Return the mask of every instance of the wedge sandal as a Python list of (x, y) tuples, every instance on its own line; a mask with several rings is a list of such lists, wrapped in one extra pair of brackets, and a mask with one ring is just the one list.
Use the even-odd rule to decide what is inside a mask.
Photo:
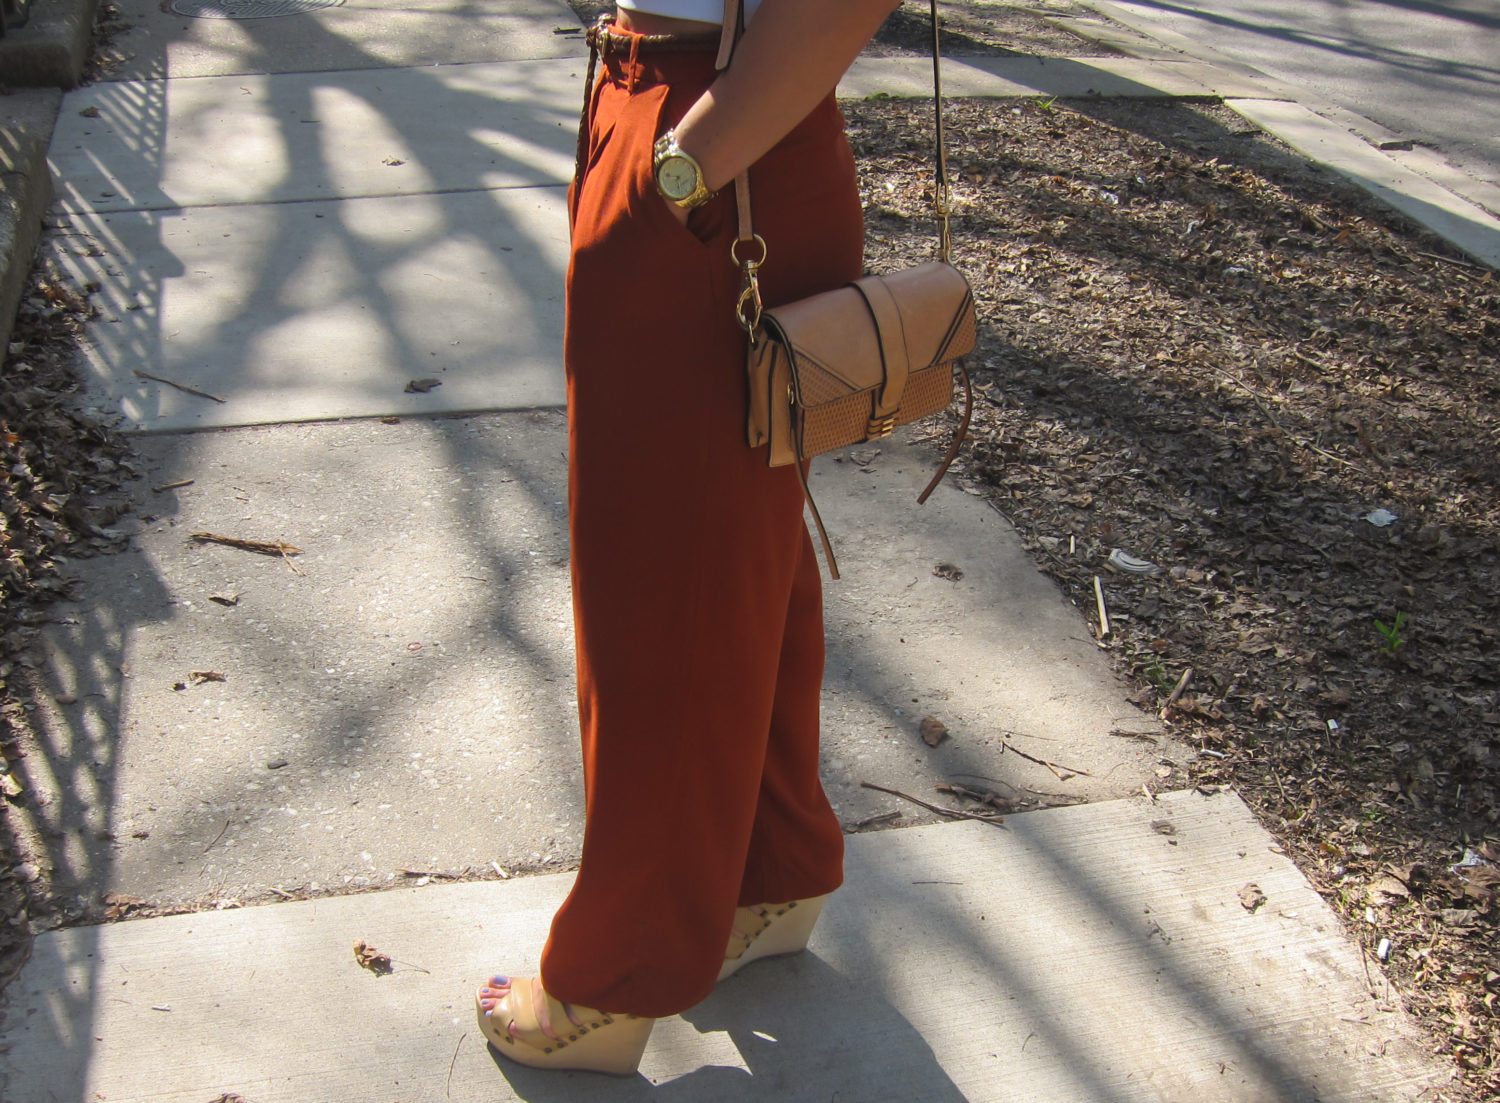
[(545, 993), (538, 978), (496, 978), (475, 995), (480, 1031), (503, 1057), (533, 1068), (593, 1071), (627, 1077), (637, 1072), (655, 1020), (626, 1014), (613, 1014), (563, 1003)]

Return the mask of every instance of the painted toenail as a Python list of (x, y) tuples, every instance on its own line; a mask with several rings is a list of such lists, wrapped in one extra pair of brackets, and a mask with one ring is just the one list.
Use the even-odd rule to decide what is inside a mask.
[(510, 982), (508, 977), (497, 975), (491, 978), (491, 984), (498, 987), (503, 987), (508, 986)]

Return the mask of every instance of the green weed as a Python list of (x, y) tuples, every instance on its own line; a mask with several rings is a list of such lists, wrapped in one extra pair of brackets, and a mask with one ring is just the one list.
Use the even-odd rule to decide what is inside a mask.
[(1374, 623), (1382, 639), (1380, 649), (1385, 655), (1394, 656), (1406, 641), (1402, 636), (1401, 632), (1406, 622), (1405, 613), (1398, 610), (1393, 620), (1389, 625), (1377, 618)]

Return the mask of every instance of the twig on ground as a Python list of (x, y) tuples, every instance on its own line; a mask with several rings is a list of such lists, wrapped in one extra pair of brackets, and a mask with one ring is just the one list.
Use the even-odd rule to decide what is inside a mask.
[(1114, 728), (1108, 734), (1112, 736), (1156, 744), (1160, 744), (1160, 737), (1154, 733), (1132, 731), (1120, 728)]
[(224, 835), (230, 825), (230, 820), (226, 819), (224, 826), (214, 838), (204, 849), (202, 853), (206, 854)]
[(860, 786), (896, 796), (925, 808), (935, 813), (953, 818), (971, 819), (997, 826), (1003, 826), (1003, 818), (992, 815), (985, 815), (941, 807), (906, 793), (862, 780)]
[(938, 792), (970, 800), (987, 805), (999, 812), (1004, 813), (1014, 811), (1011, 803), (993, 791), (976, 790), (962, 785), (941, 784), (935, 787)]
[(1076, 775), (1093, 776), (1091, 772), (1085, 769), (1068, 767), (1023, 752), (1007, 741), (1002, 739), (1001, 744), (1003, 749), (1007, 750), (1030, 762), (1047, 767), (1061, 781), (1065, 781)]
[(1110, 634), (1110, 626), (1101, 578), (1095, 574), (1093, 580), (1094, 590), (1096, 598), (1099, 620), (1098, 631), (1098, 639), (1102, 641)]
[(301, 554), (301, 549), (282, 541), (257, 541), (225, 536), (207, 532), (190, 533), (190, 539), (198, 542), (215, 543), (230, 547), (283, 558), (292, 555)]
[(136, 369), (132, 373), (140, 378), (164, 384), (189, 394), (208, 399), (221, 404), (225, 404), (227, 400), (204, 391), (177, 382)]
[(1009, 788), (1018, 791), (1030, 791), (1035, 792), (1035, 790), (1029, 790), (1023, 786), (1019, 786), (1003, 779), (980, 775), (964, 773), (958, 773), (949, 776), (992, 782), (998, 784), (1004, 785)]
[(1163, 708), (1163, 713), (1172, 708), (1186, 690), (1194, 675), (1193, 667), (1188, 667), (1175, 686)]
[(294, 573), (300, 575), (304, 573), (291, 561), (290, 556), (301, 554), (301, 549), (282, 541), (260, 541), (248, 540), (204, 532), (190, 534), (190, 539), (200, 542), (216, 543), (226, 546), (268, 555), (280, 557)]
[(902, 814), (898, 809), (887, 812), (869, 816), (855, 822), (852, 826), (856, 830), (871, 826), (875, 824), (900, 818)]
[(1418, 255), (1448, 264), (1479, 271), (1485, 270), (1482, 266), (1466, 261), (1416, 249)]
[(467, 1035), (467, 1030), (460, 1037), (455, 1049), (450, 1065), (445, 1093), (451, 1099), (451, 1082), (454, 1069), (456, 1065), (456, 1060), (460, 1048)]

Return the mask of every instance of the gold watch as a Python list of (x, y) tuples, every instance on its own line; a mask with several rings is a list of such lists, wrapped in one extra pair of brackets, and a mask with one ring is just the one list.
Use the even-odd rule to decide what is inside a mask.
[(669, 129), (657, 139), (653, 151), (653, 170), (657, 188), (663, 196), (683, 209), (692, 210), (709, 202), (717, 194), (706, 187), (701, 167), (695, 159), (678, 146), (674, 130)]

